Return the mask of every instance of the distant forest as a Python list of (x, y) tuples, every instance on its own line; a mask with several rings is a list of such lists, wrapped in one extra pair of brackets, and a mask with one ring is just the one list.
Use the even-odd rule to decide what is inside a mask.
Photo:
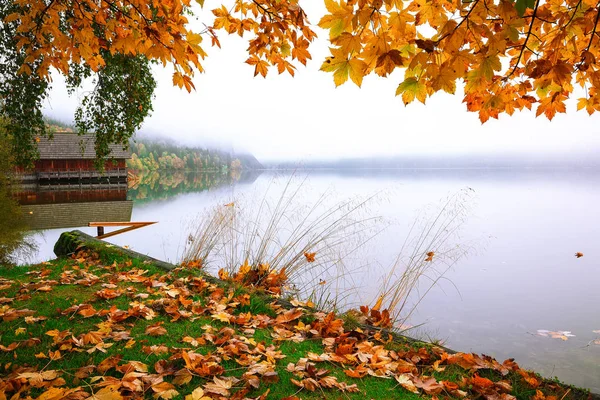
[(128, 168), (138, 171), (177, 170), (203, 171), (224, 172), (231, 170), (254, 169), (259, 169), (263, 167), (254, 156), (245, 154), (235, 155), (224, 151), (195, 147), (181, 146), (171, 143), (146, 139), (138, 139), (130, 144), (130, 148), (132, 155), (131, 159), (127, 161)]

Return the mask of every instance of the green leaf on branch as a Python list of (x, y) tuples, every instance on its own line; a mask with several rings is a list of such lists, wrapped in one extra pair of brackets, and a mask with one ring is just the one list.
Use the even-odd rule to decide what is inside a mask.
[(515, 5), (515, 7), (519, 16), (521, 17), (524, 15), (527, 8), (533, 9), (535, 5), (535, 0), (516, 0)]

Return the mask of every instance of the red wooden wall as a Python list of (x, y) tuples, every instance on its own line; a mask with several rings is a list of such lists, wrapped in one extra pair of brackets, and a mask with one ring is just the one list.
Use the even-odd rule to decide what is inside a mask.
[[(94, 163), (94, 160), (88, 159), (75, 159), (65, 160), (62, 159), (58, 160), (36, 160), (33, 170), (35, 172), (68, 171), (66, 170), (76, 171), (80, 170), (87, 171), (92, 171), (96, 170)], [(120, 160), (110, 161), (106, 161), (105, 166), (105, 170), (126, 169), (126, 161), (122, 159)], [(17, 168), (17, 172), (33, 172), (31, 171)]]

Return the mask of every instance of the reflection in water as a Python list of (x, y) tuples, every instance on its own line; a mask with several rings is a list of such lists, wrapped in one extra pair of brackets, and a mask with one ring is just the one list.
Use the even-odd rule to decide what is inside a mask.
[(149, 171), (146, 173), (138, 175), (130, 175), (129, 184), (128, 198), (137, 202), (135, 203), (149, 202), (167, 199), (171, 197), (186, 193), (200, 192), (221, 186), (243, 182), (248, 183), (252, 182), (260, 175), (260, 171), (243, 171), (237, 169), (229, 171), (231, 173), (200, 173), (192, 171)]
[(26, 224), (33, 230), (42, 230), (62, 228), (73, 228), (86, 226), (91, 222), (113, 221), (124, 222), (130, 221), (133, 205), (132, 201), (127, 200), (127, 184), (101, 184), (99, 185), (72, 185), (31, 187), (17, 191), (13, 195), (20, 202)]
[(17, 262), (20, 260), (26, 260), (28, 255), (35, 252), (35, 242), (32, 240), (28, 231), (29, 228), (25, 220), (24, 215), (18, 204), (10, 195), (7, 189), (0, 184), (0, 264), (9, 264)]

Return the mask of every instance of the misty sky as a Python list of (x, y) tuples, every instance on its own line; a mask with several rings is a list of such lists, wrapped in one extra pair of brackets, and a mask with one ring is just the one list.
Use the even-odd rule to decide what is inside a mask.
[[(336, 89), (331, 75), (320, 71), (319, 67), (328, 53), (327, 32), (315, 27), (319, 37), (310, 48), (314, 59), (306, 67), (298, 66), (295, 78), (272, 71), (265, 79), (253, 76), (253, 67), (245, 64), (247, 42), (237, 36), (219, 35), (223, 49), (207, 48), (209, 56), (204, 63), (206, 72), (193, 78), (197, 90), (190, 94), (171, 85), (172, 67), (154, 69), (158, 84), (153, 115), (145, 121), (140, 132), (168, 137), (185, 144), (218, 146), (227, 149), (250, 152), (262, 161), (281, 160), (301, 160), (415, 153), (439, 154), (456, 153), (462, 154), (531, 152), (568, 154), (591, 149), (600, 149), (599, 115), (589, 116), (584, 112), (576, 112), (575, 99), (569, 104), (567, 114), (557, 115), (551, 123), (542, 117), (534, 118), (534, 112), (517, 113), (511, 117), (505, 115), (481, 125), (477, 114), (467, 112), (460, 92), (453, 96), (439, 92), (424, 105), (417, 102), (405, 107), (400, 98), (394, 96), (397, 85), (402, 81), (403, 71), (397, 71), (386, 79), (373, 75), (365, 78), (360, 89), (350, 82)], [(55, 75), (51, 95), (46, 103), (45, 114), (70, 122), (78, 101), (78, 96), (68, 97), (61, 77)], [(310, 20), (315, 25), (322, 14), (319, 2), (311, 2), (314, 9), (307, 9)], [(80, 95), (90, 88), (79, 90)]]

